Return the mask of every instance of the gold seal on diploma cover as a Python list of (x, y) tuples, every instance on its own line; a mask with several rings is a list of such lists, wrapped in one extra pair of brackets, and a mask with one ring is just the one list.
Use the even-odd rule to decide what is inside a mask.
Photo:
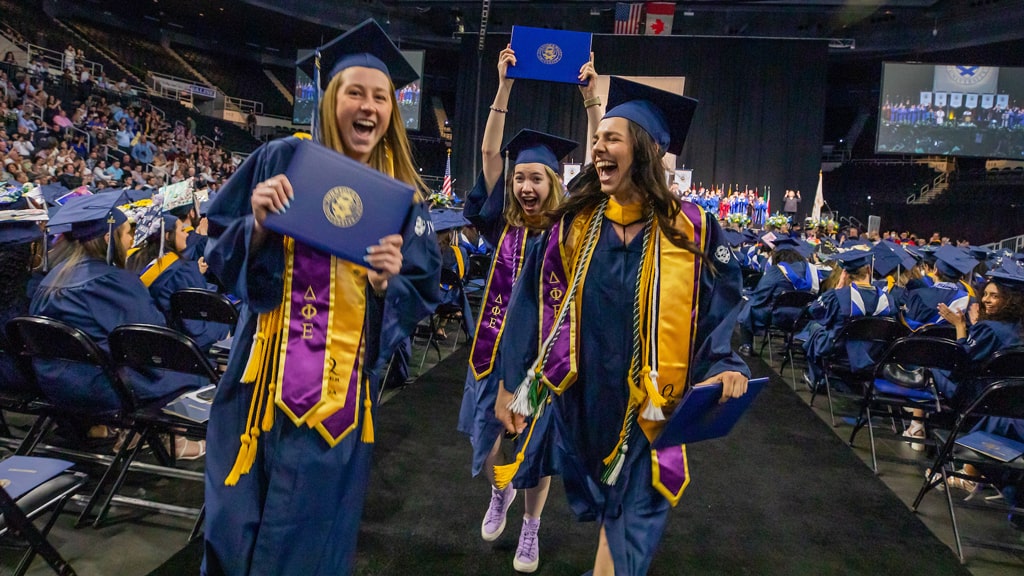
[(557, 45), (552, 43), (547, 43), (540, 46), (537, 51), (537, 58), (541, 63), (550, 65), (555, 64), (561, 60), (563, 55), (561, 48)]
[(330, 223), (341, 228), (348, 228), (359, 222), (363, 213), (363, 205), (360, 197), (356, 191), (346, 186), (337, 186), (329, 190), (325, 195), (323, 201), (323, 208), (324, 214)]

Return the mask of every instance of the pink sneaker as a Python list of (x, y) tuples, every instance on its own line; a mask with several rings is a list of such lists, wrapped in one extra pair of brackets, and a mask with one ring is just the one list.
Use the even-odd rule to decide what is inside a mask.
[(507, 511), (514, 500), (516, 495), (516, 490), (510, 485), (503, 490), (492, 487), (492, 497), (486, 514), (481, 527), (481, 536), (486, 541), (495, 541), (502, 533), (506, 524)]

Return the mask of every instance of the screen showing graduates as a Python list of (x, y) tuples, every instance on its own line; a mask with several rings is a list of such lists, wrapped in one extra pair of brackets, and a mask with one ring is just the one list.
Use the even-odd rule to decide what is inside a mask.
[[(296, 81), (294, 95), (293, 120), (295, 124), (310, 124), (312, 119), (314, 103), (316, 98), (314, 81), (306, 72), (296, 67)], [(398, 104), (401, 115), (407, 130), (416, 131), (420, 130), (421, 92), (421, 85), (419, 79), (405, 86), (397, 87), (395, 100)], [(412, 50), (401, 52), (422, 79), (424, 56), (424, 50)], [(310, 51), (299, 51), (299, 60), (305, 57)]]
[(876, 146), (876, 153), (964, 156), (1024, 160), (1024, 68), (955, 64), (950, 65), (883, 63), (880, 109)]

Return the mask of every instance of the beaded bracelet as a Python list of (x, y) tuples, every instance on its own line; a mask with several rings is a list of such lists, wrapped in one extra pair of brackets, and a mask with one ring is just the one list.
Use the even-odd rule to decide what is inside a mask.
[(509, 112), (507, 111), (509, 110), (505, 109), (498, 108), (493, 105), (489, 107), (491, 111), (492, 111), (503, 114)]

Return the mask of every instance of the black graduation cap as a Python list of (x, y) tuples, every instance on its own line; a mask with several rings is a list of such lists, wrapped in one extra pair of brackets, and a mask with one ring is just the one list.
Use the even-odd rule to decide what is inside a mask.
[(464, 216), (462, 210), (446, 209), (434, 209), (429, 212), (436, 232), (440, 232), (451, 229), (470, 225), (470, 223)]
[(697, 104), (697, 100), (623, 79), (619, 77), (611, 76), (610, 81), (607, 110), (604, 117), (623, 117), (636, 123), (646, 131), (658, 144), (662, 151), (678, 155), (682, 150)]
[(970, 274), (979, 263), (964, 250), (950, 245), (940, 246), (935, 252), (936, 260), (936, 266), (943, 275), (955, 278)]
[(567, 155), (578, 146), (577, 142), (549, 134), (528, 129), (523, 129), (505, 145), (502, 151), (508, 153), (513, 165), (528, 163), (540, 163), (551, 168), (557, 175), (559, 172), (559, 160)]
[[(382, 71), (390, 77), (395, 88), (400, 89), (420, 77), (379, 25), (372, 19), (367, 19), (352, 29), (319, 48), (321, 75), (321, 89), (325, 89), (332, 78), (347, 68), (357, 66), (370, 68)], [(315, 79), (316, 51), (297, 62), (297, 66), (311, 77)]]
[(859, 269), (872, 264), (873, 254), (869, 250), (851, 249), (844, 252), (833, 254), (831, 258), (836, 261), (841, 268), (848, 271)]

